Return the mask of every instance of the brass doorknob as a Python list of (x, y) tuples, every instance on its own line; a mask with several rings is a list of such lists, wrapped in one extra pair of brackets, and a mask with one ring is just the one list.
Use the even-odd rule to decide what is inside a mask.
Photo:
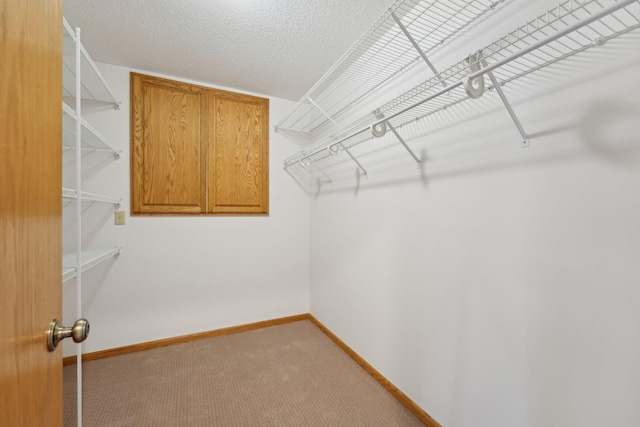
[(61, 341), (65, 338), (72, 337), (75, 343), (79, 343), (84, 341), (88, 337), (90, 328), (89, 322), (85, 318), (81, 318), (76, 321), (72, 327), (63, 327), (58, 319), (54, 319), (51, 321), (49, 329), (47, 333), (47, 345), (50, 352), (54, 351), (57, 347), (60, 341)]

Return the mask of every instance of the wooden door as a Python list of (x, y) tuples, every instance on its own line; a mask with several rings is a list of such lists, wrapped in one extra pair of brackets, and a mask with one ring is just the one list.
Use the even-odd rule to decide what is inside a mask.
[(0, 0), (0, 113), (0, 322), (3, 332), (0, 342), (0, 424), (8, 426), (62, 426), (62, 351), (48, 352), (45, 333), (52, 318), (61, 316), (61, 168), (62, 0)]

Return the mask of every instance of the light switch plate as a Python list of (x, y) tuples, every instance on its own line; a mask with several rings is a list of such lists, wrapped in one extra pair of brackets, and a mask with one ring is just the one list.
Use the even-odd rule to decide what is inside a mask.
[(124, 225), (125, 223), (125, 212), (123, 211), (115, 211), (115, 225)]

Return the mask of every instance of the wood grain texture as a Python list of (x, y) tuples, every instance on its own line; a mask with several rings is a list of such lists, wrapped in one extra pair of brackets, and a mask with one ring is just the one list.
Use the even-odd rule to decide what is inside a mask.
[(206, 94), (201, 88), (164, 79), (132, 73), (131, 78), (132, 102), (131, 152), (132, 172), (132, 214), (151, 213), (204, 213), (206, 206), (205, 142), (206, 126), (205, 114), (206, 108)]
[(131, 182), (132, 214), (243, 214), (268, 215), (269, 189), (269, 100), (135, 73), (131, 73)]
[(394, 385), (378, 371), (341, 340), (313, 316), (309, 314), (309, 319), (354, 360), (380, 384), (400, 402), (423, 423), (429, 427), (442, 427), (441, 425)]
[[(204, 332), (191, 334), (159, 340), (110, 349), (91, 353), (84, 354), (82, 358), (83, 362), (111, 357), (119, 355), (142, 351), (178, 344), (210, 338), (274, 326), (309, 319), (309, 314), (296, 315), (241, 325)], [(75, 355), (64, 358), (64, 365), (75, 364), (77, 360)]]
[(58, 0), (3, 0), (0, 4), (0, 100), (2, 140), (0, 145), (0, 283), (2, 290), (0, 301), (0, 319), (4, 332), (0, 345), (0, 424), (8, 426), (62, 426), (62, 351), (48, 352), (46, 344), (46, 330), (53, 317), (61, 318), (62, 210), (61, 192), (62, 110), (62, 2)]
[(208, 162), (208, 211), (213, 213), (238, 214), (268, 214), (268, 99), (220, 91), (209, 91), (209, 102), (210, 110), (209, 119)]

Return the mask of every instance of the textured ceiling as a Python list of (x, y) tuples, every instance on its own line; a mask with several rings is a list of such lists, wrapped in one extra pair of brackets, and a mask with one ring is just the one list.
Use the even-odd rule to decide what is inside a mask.
[(64, 0), (64, 13), (71, 26), (82, 28), (82, 41), (94, 60), (154, 72), (231, 88), (289, 99), (299, 99), (328, 69), (384, 12), (392, 4), (391, 0), (130, 0)]

